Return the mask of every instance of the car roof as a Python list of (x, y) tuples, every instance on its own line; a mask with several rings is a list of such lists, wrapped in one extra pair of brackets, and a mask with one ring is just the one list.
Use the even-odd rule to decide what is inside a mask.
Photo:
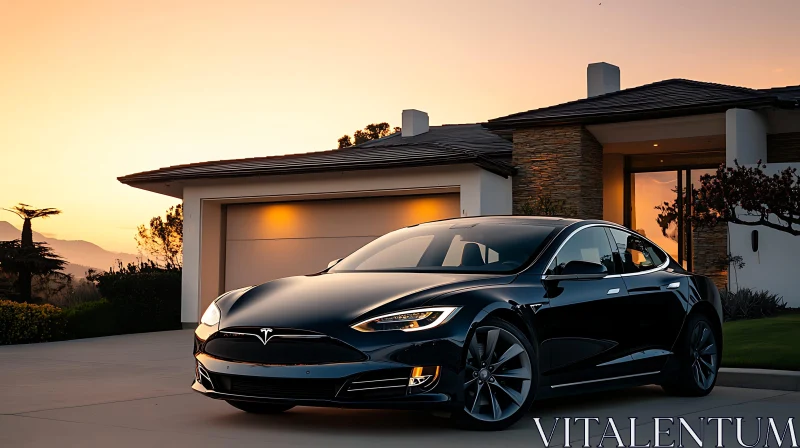
[(564, 228), (573, 224), (581, 222), (605, 222), (603, 221), (593, 221), (559, 217), (541, 216), (518, 216), (499, 215), (495, 216), (484, 216), (474, 217), (452, 218), (424, 223), (409, 227), (429, 225), (434, 225), (448, 223), (454, 225), (494, 224), (511, 224), (520, 225), (543, 226), (557, 228)]

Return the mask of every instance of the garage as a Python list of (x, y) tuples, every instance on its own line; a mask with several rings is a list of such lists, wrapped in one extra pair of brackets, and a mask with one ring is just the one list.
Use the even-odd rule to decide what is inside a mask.
[(344, 199), (232, 204), (226, 205), (225, 218), (224, 286), (226, 290), (261, 283), (278, 278), (313, 273), (324, 269), (331, 260), (343, 257), (376, 238), (392, 230), (423, 222), (460, 216), (460, 194), (454, 193), (407, 196), (387, 196)]
[(507, 215), (512, 213), (512, 177), (517, 171), (511, 164), (512, 142), (476, 124), (429, 126), (427, 114), (413, 110), (403, 111), (403, 131), (344, 149), (241, 159), (219, 160), (178, 165), (121, 177), (119, 181), (137, 188), (182, 199), (184, 216), (181, 300), (181, 322), (188, 328), (194, 328), (209, 304), (222, 293), (240, 287), (263, 283), (277, 278), (320, 272), (331, 260), (343, 257), (383, 234), (412, 224), (462, 216)]

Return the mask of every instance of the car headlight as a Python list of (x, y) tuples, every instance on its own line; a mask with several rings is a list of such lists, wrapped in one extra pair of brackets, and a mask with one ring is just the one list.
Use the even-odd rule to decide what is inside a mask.
[(376, 317), (366, 320), (352, 326), (353, 329), (363, 332), (370, 332), (394, 330), (400, 330), (408, 332), (428, 329), (436, 327), (446, 322), (449, 318), (453, 316), (458, 309), (457, 307), (437, 307), (435, 308), (426, 308), (397, 312)]
[(220, 322), (221, 316), (220, 310), (216, 303), (220, 300), (232, 294), (241, 292), (242, 293), (246, 292), (255, 287), (256, 286), (249, 286), (226, 292), (215, 299), (209, 306), (201, 318), (201, 323), (208, 326), (215, 326)]
[(220, 321), (221, 314), (219, 309), (216, 304), (216, 302), (212, 302), (205, 312), (201, 318), (201, 323), (208, 326), (213, 326), (217, 325)]

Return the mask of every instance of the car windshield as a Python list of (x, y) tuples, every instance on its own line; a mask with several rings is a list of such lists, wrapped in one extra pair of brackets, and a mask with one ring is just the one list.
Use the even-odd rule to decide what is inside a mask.
[(554, 227), (539, 224), (515, 223), (464, 223), (442, 222), (406, 228), (392, 232), (377, 239), (358, 250), (333, 267), (329, 272), (441, 272), (464, 273), (508, 273), (519, 269), (535, 256), (554, 231)]

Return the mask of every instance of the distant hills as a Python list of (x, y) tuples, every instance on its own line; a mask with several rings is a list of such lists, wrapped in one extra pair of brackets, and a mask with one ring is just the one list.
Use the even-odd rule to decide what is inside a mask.
[[(65, 267), (64, 272), (73, 275), (77, 278), (84, 277), (86, 272), (90, 267), (99, 270), (105, 270), (117, 265), (117, 259), (124, 264), (136, 261), (136, 254), (112, 252), (104, 249), (93, 243), (81, 240), (63, 240), (55, 238), (48, 238), (34, 230), (32, 239), (36, 242), (45, 242), (60, 256), (67, 260), (69, 264)], [(21, 230), (6, 221), (0, 221), (0, 241), (14, 240), (21, 238)]]

